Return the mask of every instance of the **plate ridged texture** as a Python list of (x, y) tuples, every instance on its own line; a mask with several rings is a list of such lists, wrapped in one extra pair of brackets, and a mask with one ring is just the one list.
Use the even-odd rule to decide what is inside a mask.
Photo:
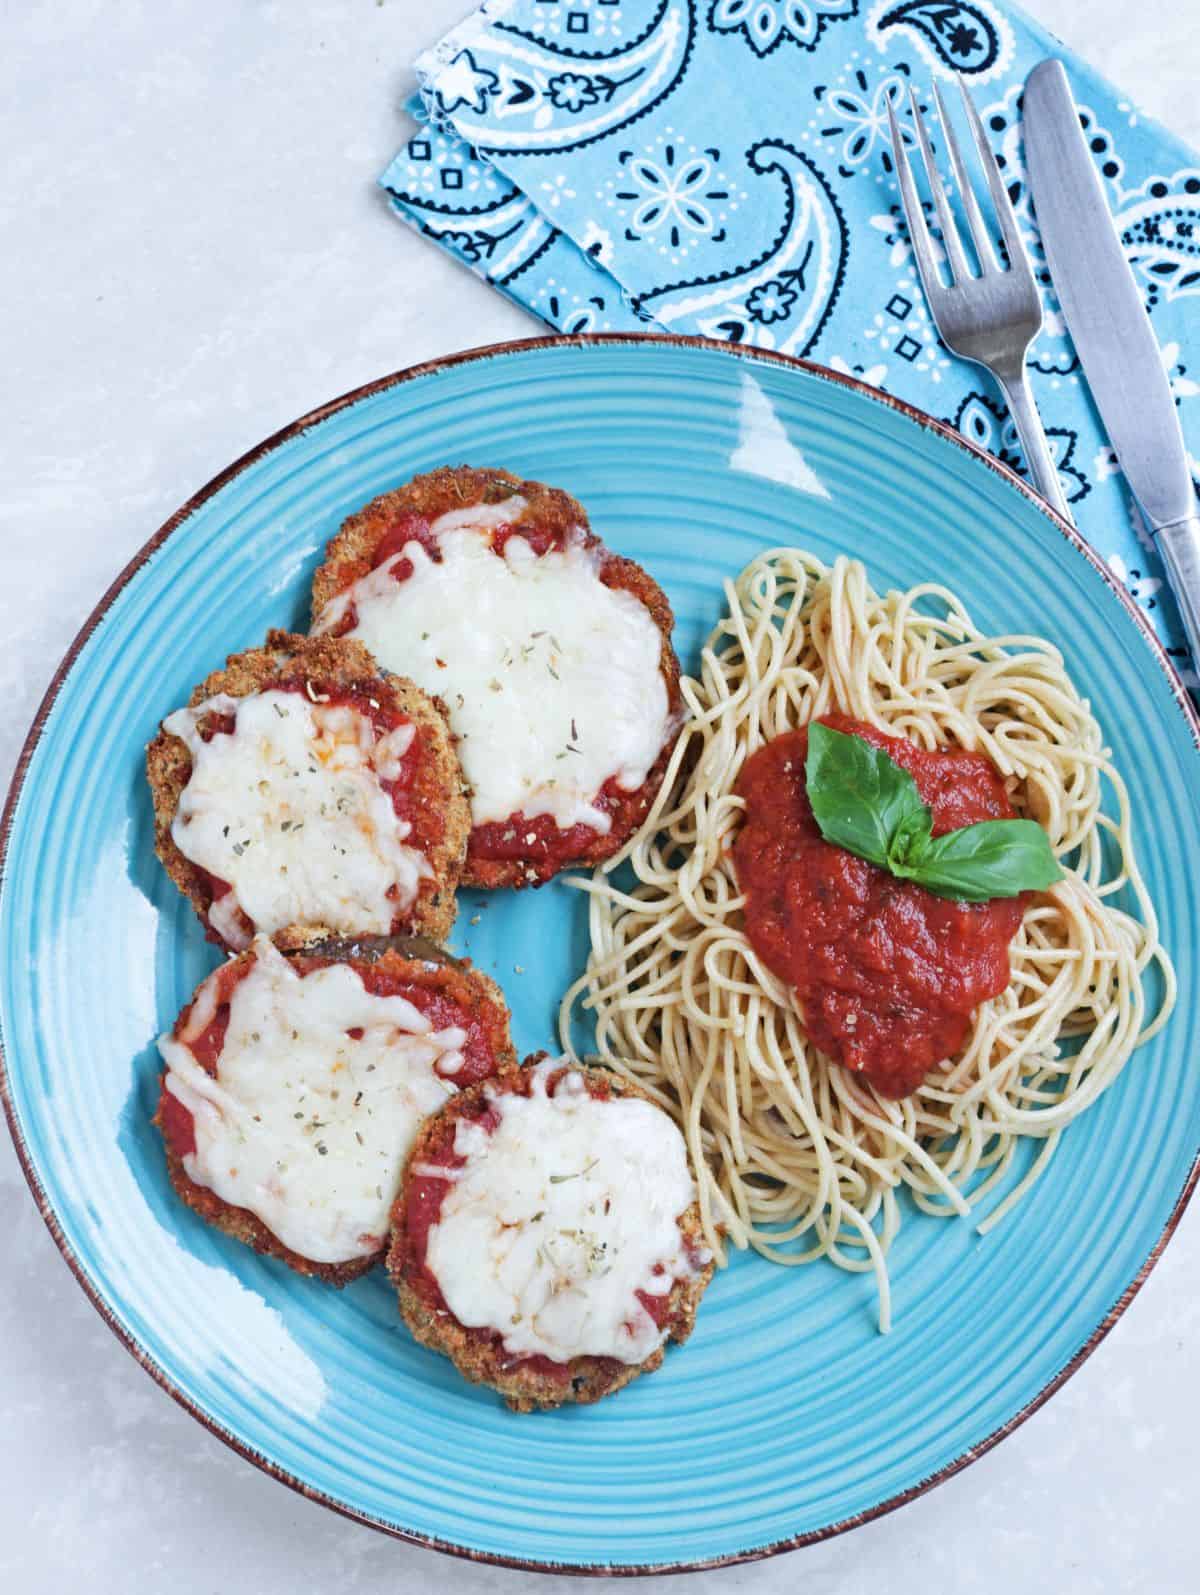
[[(29, 764), (12, 826), (0, 913), (4, 963), (0, 999), (12, 1113), (25, 1155), (75, 1266), (146, 1360), (227, 1437), (333, 1502), (393, 1529), (489, 1556), (566, 1564), (675, 1564), (738, 1556), (866, 1514), (946, 1467), (1007, 1423), (1068, 1366), (1136, 1277), (1171, 1217), (1200, 1139), (1197, 959), (1200, 757), (1160, 661), (1104, 579), (1036, 506), (982, 461), (866, 394), (804, 371), (701, 347), (615, 345), (526, 349), (450, 366), (366, 395), (267, 451), (198, 505), (124, 586), (68, 672)], [(766, 545), (795, 542), (827, 558), (842, 549), (865, 558), (877, 586), (937, 579), (957, 590), (986, 628), (1054, 637), (1099, 714), (1134, 796), (1142, 861), (1185, 994), (1173, 1023), (1065, 1140), (1049, 1175), (1001, 1230), (982, 1242), (969, 1225), (910, 1217), (892, 1257), (897, 1328), (879, 1338), (870, 1283), (821, 1265), (789, 1272), (743, 1256), (712, 1285), (691, 1344), (609, 1404), (517, 1418), (408, 1338), (378, 1273), (342, 1293), (303, 1281), (210, 1230), (172, 1200), (150, 1116), (157, 1065), (152, 1040), (218, 958), (155, 861), (141, 750), (158, 723), (226, 653), (258, 643), (269, 625), (304, 625), (308, 577), (344, 514), (407, 476), (445, 461), (503, 465), (576, 493), (611, 546), (644, 562), (671, 595), (685, 664), (722, 607), (720, 582)], [(467, 894), (454, 944), (505, 985), (521, 1050), (552, 1044), (554, 1006), (586, 949), (583, 899), (555, 885), (536, 894)], [(794, 467), (797, 448), (830, 495), (822, 498), (752, 472)]]

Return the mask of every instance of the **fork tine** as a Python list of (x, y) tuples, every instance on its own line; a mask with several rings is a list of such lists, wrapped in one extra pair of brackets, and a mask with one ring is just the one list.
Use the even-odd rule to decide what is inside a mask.
[(902, 203), (915, 259), (927, 301), (932, 303), (934, 295), (943, 288), (938, 274), (931, 237), (927, 226), (899, 125), (889, 97), (885, 101), (890, 130), (894, 162), (900, 189)]
[(915, 126), (937, 215), (943, 243), (950, 266), (952, 282), (961, 282), (971, 276), (957, 228), (937, 166), (915, 89), (910, 85), (909, 92)]
[(1022, 270), (1032, 279), (1032, 269), (1029, 265), (1007, 189), (972, 97), (961, 74), (957, 74), (960, 91), (976, 146), (986, 177), (1002, 235), (1007, 249), (1009, 269)]
[(955, 182), (966, 217), (980, 267), (983, 274), (997, 269), (997, 260), (987, 228), (982, 215), (940, 87), (934, 83), (934, 94), (943, 135), (954, 175)]

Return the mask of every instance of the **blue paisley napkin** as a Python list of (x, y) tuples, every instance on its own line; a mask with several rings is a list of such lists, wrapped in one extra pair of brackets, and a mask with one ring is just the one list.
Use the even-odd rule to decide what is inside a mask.
[(1018, 100), (1027, 70), (1047, 53), (1066, 56), (1098, 167), (1159, 339), (1191, 451), (1200, 456), (1200, 159), (1015, 7), (990, 0), (491, 0), (417, 62), (422, 97), (413, 108), (422, 124), (381, 179), (397, 211), (456, 257), (554, 327), (568, 333), (645, 328), (698, 334), (814, 358), (941, 416), (1023, 474), (1026, 469), (1011, 425), (984, 373), (948, 355), (930, 324), (908, 246), (887, 139), (886, 100), (962, 72), (975, 92), (1043, 286), (1048, 324), (1034, 351), (1032, 378), (1061, 476), (1081, 529), (1149, 616), (1180, 667), (1188, 666), (1177, 615), (1157, 559), (1091, 403), (1045, 269), (1022, 167)]

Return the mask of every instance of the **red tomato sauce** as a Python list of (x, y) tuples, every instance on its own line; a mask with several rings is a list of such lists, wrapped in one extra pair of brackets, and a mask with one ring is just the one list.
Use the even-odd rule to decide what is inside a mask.
[[(377, 996), (403, 996), (439, 1030), (458, 1027), (466, 1031), (462, 1067), (450, 1079), (462, 1089), (492, 1075), (497, 1068), (496, 1048), (503, 1038), (503, 1016), (486, 1008), (474, 1012), (455, 999), (452, 987), (459, 977), (450, 965), (431, 972), (428, 985), (408, 980), (375, 964), (362, 964), (355, 969), (366, 990)], [(185, 1044), (208, 1074), (216, 1077), (229, 1020), (231, 999), (238, 983), (252, 971), (256, 959), (244, 956), (225, 965), (217, 972), (218, 1000), (213, 1018), (199, 1035)], [(191, 1112), (165, 1088), (165, 1073), (160, 1093), (160, 1119), (165, 1139), (177, 1156), (184, 1157), (195, 1150), (194, 1121)], [(302, 977), (338, 961), (304, 954), (289, 960)], [(172, 1032), (177, 1038), (187, 1025), (194, 1004), (189, 1004), (181, 1013)], [(361, 1040), (365, 1032), (357, 1026), (345, 1032), (351, 1040)]]
[[(210, 906), (232, 889), (231, 883), (207, 870), (202, 866), (193, 862), (192, 867), (208, 890)], [(239, 909), (240, 918), (248, 934), (252, 934), (254, 928), (246, 915)]]
[[(451, 1173), (464, 1165), (465, 1159), (454, 1150), (457, 1122), (461, 1119), (481, 1125), (490, 1132), (499, 1124), (499, 1115), (490, 1103), (482, 1101), (464, 1105), (458, 1113), (441, 1121), (428, 1138), (421, 1156), (422, 1168), (430, 1171), (409, 1180), (404, 1211), (404, 1257), (413, 1281), (428, 1300), (442, 1310), (448, 1310), (437, 1281), (426, 1263), (429, 1233), (439, 1220), (443, 1202), (451, 1187)], [(444, 1167), (448, 1176), (444, 1178), (432, 1171)]]
[(160, 1089), (159, 1119), (165, 1141), (175, 1155), (183, 1159), (196, 1151), (194, 1118), (190, 1111), (163, 1084)]
[[(491, 550), (497, 555), (503, 558), (507, 542), (514, 537), (519, 537), (525, 541), (536, 556), (540, 557), (554, 550), (563, 550), (567, 541), (564, 531), (526, 520), (515, 525), (496, 527), (491, 534)], [(580, 542), (582, 547), (596, 541), (592, 536), (585, 536)]]
[[(401, 515), (376, 546), (371, 567), (375, 569), (400, 552), (410, 541), (419, 544), (433, 562), (441, 562), (440, 536), (433, 534), (432, 524), (428, 518), (414, 511), (408, 511)], [(527, 518), (512, 524), (504, 523), (486, 530), (492, 552), (502, 558), (509, 539), (521, 537), (539, 557), (553, 550), (564, 548), (567, 538), (566, 530)], [(390, 573), (398, 582), (407, 579), (413, 572), (412, 562), (406, 558), (398, 561)], [(582, 541), (590, 544), (596, 540), (589, 533)]]
[[(430, 520), (416, 511), (407, 511), (400, 514), (376, 546), (371, 567), (377, 568), (396, 555), (410, 543), (418, 543), (433, 562), (441, 562), (440, 542), (432, 535)], [(410, 560), (404, 559), (397, 562), (390, 574), (399, 582), (412, 574), (413, 566)]]
[[(473, 827), (469, 844), (470, 856), (493, 861), (520, 861), (543, 873), (551, 873), (563, 864), (585, 855), (601, 833), (591, 826), (582, 823), (561, 829), (552, 815), (542, 814), (530, 817), (518, 812), (505, 820), (480, 824)], [(616, 819), (623, 804), (633, 795), (620, 786), (614, 777), (610, 777), (592, 802), (597, 809)]]
[(235, 716), (231, 713), (211, 713), (205, 717), (204, 724), (198, 727), (199, 735), (204, 742), (210, 742), (217, 734), (232, 734), (235, 728)]
[[(231, 998), (237, 985), (253, 967), (253, 959), (239, 960), (224, 964), (213, 976), (217, 984), (217, 1003), (213, 1017), (200, 1033), (186, 1043), (198, 1063), (215, 1078), (229, 1020)], [(171, 1151), (182, 1158), (196, 1150), (193, 1114), (166, 1088), (164, 1071), (160, 1084), (159, 1118), (164, 1138)], [(185, 1031), (192, 1014), (196, 998), (180, 1012), (172, 1033), (176, 1040)]]
[[(486, 1010), (481, 1013), (471, 1012), (455, 999), (452, 992), (437, 984), (437, 976), (431, 973), (431, 984), (421, 984), (400, 978), (376, 964), (365, 964), (357, 972), (365, 989), (374, 995), (403, 997), (427, 1018), (436, 1031), (457, 1027), (466, 1031), (462, 1067), (449, 1078), (462, 1090), (496, 1072), (496, 1032), (502, 1027), (502, 1019)], [(334, 961), (298, 956), (293, 961), (303, 975)]]
[[(805, 784), (807, 727), (774, 738), (746, 762), (735, 788), (746, 804), (745, 820), (732, 850), (739, 884), (746, 897), (745, 922), (747, 938), (770, 970), (797, 990), (808, 1036), (823, 1053), (866, 1078), (883, 1097), (900, 1098), (915, 1090), (932, 1067), (952, 1056), (964, 1041), (974, 1009), (1006, 988), (1010, 979), (1009, 946), (1022, 921), (1026, 896), (974, 904), (947, 900), (823, 841), (808, 802)], [(986, 756), (959, 749), (928, 751), (838, 713), (820, 717), (835, 730), (858, 735), (909, 771), (932, 814), (934, 835), (980, 821), (1014, 817), (1000, 774)]]
[[(432, 524), (428, 518), (415, 511), (402, 513), (376, 546), (372, 560), (372, 569), (376, 569), (413, 542), (421, 546), (432, 561), (441, 562), (440, 536), (433, 534)], [(503, 523), (487, 531), (492, 551), (502, 558), (507, 542), (514, 537), (520, 537), (527, 542), (535, 555), (540, 556), (564, 546), (567, 536), (562, 529), (546, 526), (532, 520), (526, 519), (514, 524)], [(413, 573), (412, 561), (404, 557), (395, 564), (390, 573), (396, 581), (403, 581)]]
[[(659, 1329), (663, 1328), (668, 1320), (671, 1302), (670, 1291), (659, 1296), (639, 1289), (635, 1292), (635, 1296)], [(656, 1264), (652, 1272), (661, 1276), (665, 1271), (661, 1264)]]

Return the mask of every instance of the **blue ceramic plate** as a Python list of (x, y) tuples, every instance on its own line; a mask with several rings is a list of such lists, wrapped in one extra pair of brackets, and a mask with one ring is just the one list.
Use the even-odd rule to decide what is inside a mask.
[[(623, 338), (514, 345), (394, 377), (319, 411), (246, 456), (183, 509), (123, 574), (77, 641), (37, 718), (10, 801), (0, 913), (0, 1001), (10, 1122), (33, 1189), (56, 1239), (96, 1305), (147, 1369), (223, 1439), (291, 1485), (366, 1522), (424, 1543), (503, 1561), (582, 1568), (693, 1566), (747, 1557), (830, 1533), (892, 1506), (973, 1457), (1041, 1401), (1101, 1338), (1161, 1248), (1188, 1194), (1200, 1132), (1200, 1007), (1196, 1006), (1200, 877), (1200, 756), (1183, 693), (1138, 616), (1098, 565), (1014, 478), (948, 432), (858, 386), (796, 363), (716, 346)], [(864, 558), (877, 585), (937, 579), (955, 588), (987, 630), (1042, 633), (1057, 641), (1099, 714), (1133, 792), (1142, 862), (1184, 994), (1172, 1023), (1065, 1139), (1050, 1172), (1008, 1222), (982, 1241), (968, 1224), (910, 1216), (891, 1259), (897, 1327), (878, 1336), (870, 1283), (820, 1264), (794, 1272), (742, 1255), (711, 1286), (689, 1346), (669, 1353), (663, 1370), (600, 1406), (518, 1417), (407, 1337), (381, 1272), (341, 1292), (308, 1282), (208, 1228), (172, 1198), (151, 1116), (157, 1067), (154, 1040), (218, 957), (155, 860), (142, 750), (159, 722), (226, 653), (259, 643), (269, 625), (306, 626), (308, 581), (325, 542), (348, 512), (415, 472), (459, 461), (503, 465), (577, 494), (608, 543), (647, 565), (674, 603), (685, 665), (721, 609), (721, 583), (761, 548), (793, 540), (829, 560), (840, 549)], [(552, 1043), (555, 1004), (586, 954), (584, 901), (565, 887), (466, 896), (454, 945), (503, 982), (522, 1052)]]

